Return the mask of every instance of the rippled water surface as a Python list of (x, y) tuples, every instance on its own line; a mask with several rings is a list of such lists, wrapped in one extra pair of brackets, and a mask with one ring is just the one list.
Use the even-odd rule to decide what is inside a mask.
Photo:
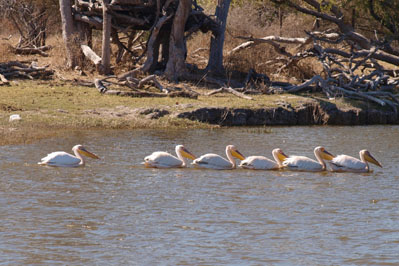
[[(165, 131), (138, 130), (134, 131), (101, 131), (78, 133), (55, 139), (44, 140), (34, 144), (0, 147), (0, 265), (7, 265), (160, 265), (399, 265), (399, 126), (373, 126), (369, 127), (285, 127), (268, 129), (258, 128), (244, 128), (213, 130)], [(316, 145), (323, 145), (332, 153), (358, 156), (358, 150), (366, 148), (384, 165), (382, 169), (373, 166), (374, 172), (369, 174), (331, 173), (308, 173), (236, 170), (226, 171), (187, 169), (145, 169), (140, 164), (145, 156), (156, 150), (173, 151), (176, 144), (183, 144), (196, 155), (212, 152), (223, 155), (226, 144), (235, 144), (244, 155), (265, 155), (271, 158), (271, 150), (279, 146), (288, 154), (314, 157), (312, 150)], [(58, 150), (69, 151), (77, 143), (83, 144), (100, 156), (101, 160), (89, 160), (84, 168), (49, 168), (36, 165), (47, 153)]]

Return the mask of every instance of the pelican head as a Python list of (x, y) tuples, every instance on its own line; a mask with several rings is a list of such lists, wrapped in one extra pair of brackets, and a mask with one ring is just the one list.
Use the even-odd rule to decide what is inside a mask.
[(284, 160), (288, 158), (288, 156), (279, 148), (277, 148), (273, 150), (272, 153), (272, 154), (276, 154), (277, 157), (279, 161), (283, 162)]
[(88, 157), (95, 159), (101, 159), (98, 156), (93, 153), (89, 152), (86, 148), (79, 144), (77, 145), (75, 145), (72, 149), (72, 151), (77, 152)]
[(244, 160), (245, 158), (246, 157), (242, 155), (234, 145), (228, 145), (226, 148), (226, 153), (230, 152), (232, 156), (241, 160)]
[(177, 145), (176, 148), (176, 152), (178, 155), (180, 151), (180, 154), (186, 158), (193, 160), (197, 159), (195, 158), (197, 157), (190, 152), (182, 145)]
[(362, 159), (363, 156), (365, 160), (376, 165), (377, 166), (381, 167), (382, 169), (382, 165), (372, 156), (368, 150), (361, 150), (359, 153), (359, 154)]
[(321, 154), (319, 155), (323, 158), (321, 159), (328, 160), (332, 160), (334, 159), (334, 155), (333, 155), (327, 151), (324, 147), (320, 146), (319, 146), (317, 147), (316, 147), (314, 151), (316, 155), (317, 154)]

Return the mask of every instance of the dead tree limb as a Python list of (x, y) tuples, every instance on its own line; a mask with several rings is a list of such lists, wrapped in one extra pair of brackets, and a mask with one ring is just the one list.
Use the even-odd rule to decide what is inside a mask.
[(144, 84), (145, 84), (149, 82), (153, 82), (156, 87), (162, 92), (167, 93), (170, 91), (166, 89), (165, 89), (157, 80), (155, 75), (150, 75), (140, 80), (138, 84), (138, 88), (141, 89), (143, 88)]
[(6, 79), (4, 75), (0, 74), (0, 85), (9, 85), (9, 81)]
[(309, 88), (310, 85), (314, 83), (319, 84), (320, 84), (321, 87), (325, 87), (326, 82), (321, 76), (317, 75), (315, 76), (309, 80), (301, 84), (297, 85), (293, 85), (289, 87), (284, 88), (286, 92), (291, 93), (296, 93), (301, 91), (301, 90)]
[(253, 98), (237, 91), (233, 89), (230, 87), (223, 87), (212, 91), (205, 94), (205, 96), (210, 96), (219, 93), (230, 93), (238, 97), (249, 100), (253, 100)]
[(2, 83), (8, 83), (9, 80), (17, 78), (40, 79), (47, 79), (51, 77), (55, 72), (46, 68), (49, 66), (38, 67), (35, 63), (31, 62), (30, 65), (26, 65), (26, 62), (12, 61), (7, 63), (0, 63), (0, 79)]
[(23, 54), (27, 55), (34, 54), (38, 54), (45, 57), (48, 57), (48, 54), (44, 51), (51, 49), (51, 46), (43, 46), (35, 48), (33, 47), (27, 47), (23, 48), (13, 47), (15, 53), (18, 54)]
[(102, 65), (102, 58), (95, 53), (89, 46), (85, 45), (81, 45), (81, 48), (84, 55), (95, 65), (96, 69), (100, 72), (103, 72), (101, 71)]

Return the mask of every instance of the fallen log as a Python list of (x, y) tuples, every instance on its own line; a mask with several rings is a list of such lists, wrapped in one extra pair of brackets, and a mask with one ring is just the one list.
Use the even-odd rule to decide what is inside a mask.
[(169, 90), (165, 89), (158, 81), (155, 75), (150, 75), (140, 80), (138, 84), (138, 88), (141, 89), (143, 88), (144, 84), (149, 82), (153, 82), (156, 87), (162, 92), (167, 93), (169, 93)]
[(96, 54), (89, 46), (85, 45), (81, 45), (81, 48), (84, 55), (97, 66), (97, 65), (101, 64), (101, 57)]
[[(6, 84), (11, 79), (17, 78), (40, 79), (48, 78), (54, 74), (54, 71), (46, 68), (49, 66), (40, 67), (36, 66), (36, 62), (22, 61), (11, 61), (4, 63), (0, 63), (0, 78), (1, 82)], [(29, 65), (25, 64), (29, 63)]]
[(95, 53), (89, 46), (85, 45), (81, 45), (81, 47), (82, 51), (86, 58), (90, 60), (95, 65), (96, 69), (99, 73), (103, 73), (104, 68), (102, 62), (102, 58)]
[(4, 75), (0, 74), (0, 82), (1, 80), (0, 85), (9, 85), (9, 81), (6, 79)]
[(230, 93), (238, 97), (249, 100), (253, 100), (253, 98), (237, 91), (233, 89), (230, 87), (223, 87), (216, 90), (214, 90), (204, 95), (209, 96), (219, 93)]
[(325, 87), (326, 86), (326, 82), (321, 76), (317, 75), (311, 79), (301, 84), (297, 85), (292, 85), (284, 88), (285, 91), (289, 93), (296, 93), (301, 91), (301, 90), (309, 88), (310, 85), (314, 83), (319, 83), (321, 87)]
[(38, 54), (45, 57), (48, 57), (48, 54), (44, 51), (51, 49), (51, 46), (42, 46), (40, 47), (24, 47), (26, 48), (13, 47), (14, 53), (19, 54), (30, 55), (34, 54)]
[(195, 94), (188, 91), (177, 91), (166, 94), (164, 93), (154, 93), (143, 91), (130, 91), (112, 90), (108, 90), (103, 94), (108, 95), (113, 95), (131, 97), (141, 98), (144, 97), (160, 97), (158, 98), (167, 97), (182, 97), (186, 98), (197, 99), (198, 95)]
[(366, 99), (376, 103), (382, 106), (384, 106), (387, 104), (382, 100), (373, 96), (358, 92), (347, 90), (343, 88), (337, 86), (333, 86), (334, 90), (336, 90), (344, 93), (345, 94), (352, 96), (358, 96), (358, 97)]

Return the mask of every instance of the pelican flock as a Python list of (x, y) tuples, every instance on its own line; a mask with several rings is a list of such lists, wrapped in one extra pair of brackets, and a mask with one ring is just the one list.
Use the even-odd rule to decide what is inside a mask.
[(246, 169), (261, 170), (276, 170), (282, 168), (283, 166), (282, 162), (289, 157), (280, 149), (278, 148), (272, 151), (272, 154), (275, 161), (263, 156), (252, 156), (248, 157), (240, 163), (239, 167)]
[(368, 163), (369, 162), (374, 164), (382, 168), (382, 165), (372, 156), (368, 150), (361, 150), (359, 153), (360, 160), (356, 158), (346, 155), (339, 155), (335, 157), (332, 161), (328, 163), (328, 165), (330, 169), (328, 170), (335, 172), (369, 172), (370, 170)]
[(43, 165), (59, 167), (76, 167), (85, 165), (85, 163), (84, 159), (82, 155), (96, 159), (99, 159), (99, 157), (93, 153), (89, 152), (86, 148), (79, 144), (73, 147), (72, 150), (74, 152), (75, 156), (72, 155), (63, 151), (52, 152), (45, 157), (40, 160), (42, 161), (37, 163), (40, 165)]
[(178, 145), (175, 147), (175, 151), (177, 155), (177, 157), (174, 156), (169, 153), (160, 151), (154, 152), (150, 155), (144, 158), (144, 165), (149, 168), (165, 168), (186, 167), (187, 163), (186, 158), (193, 160), (197, 159), (196, 158), (193, 154), (186, 149), (183, 145)]
[(232, 169), (236, 168), (236, 163), (235, 158), (242, 160), (246, 159), (245, 158), (237, 149), (234, 145), (228, 145), (226, 148), (226, 155), (228, 159), (228, 160), (219, 155), (211, 153), (203, 155), (200, 157), (194, 160), (192, 164), (193, 164), (197, 167), (202, 168), (206, 168), (220, 170), (225, 170)]
[[(250, 156), (246, 158), (234, 145), (227, 145), (225, 150), (227, 159), (219, 155), (211, 153), (205, 154), (198, 158), (182, 145), (176, 145), (175, 150), (176, 156), (166, 152), (161, 151), (157, 151), (144, 158), (144, 166), (148, 168), (179, 168), (188, 166), (188, 159), (193, 160), (192, 164), (197, 168), (204, 168), (222, 170), (235, 169), (237, 166), (236, 159), (242, 160), (238, 166), (243, 169), (262, 170), (276, 170), (307, 171), (316, 172), (320, 171), (343, 172), (353, 172), (362, 173), (371, 172), (370, 163), (382, 168), (381, 163), (374, 158), (368, 150), (360, 150), (359, 155), (360, 159), (345, 155), (334, 156), (323, 147), (319, 146), (314, 149), (314, 153), (316, 160), (303, 156), (288, 156), (279, 148), (274, 149), (272, 153), (274, 161), (264, 156)], [(79, 144), (72, 148), (74, 155), (61, 151), (53, 152), (42, 158), (38, 164), (42, 165), (60, 167), (76, 167), (85, 165), (84, 156), (96, 159), (100, 159), (97, 155), (87, 150), (86, 148)]]

